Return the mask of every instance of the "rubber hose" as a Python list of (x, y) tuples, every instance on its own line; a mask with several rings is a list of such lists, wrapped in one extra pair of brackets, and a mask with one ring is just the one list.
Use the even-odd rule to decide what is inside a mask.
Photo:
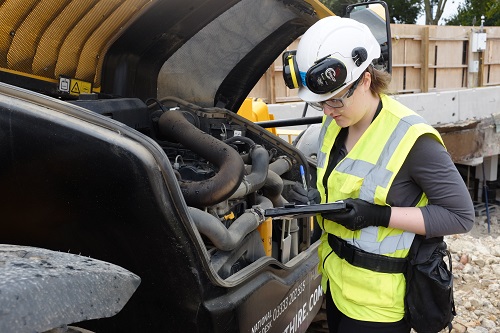
[[(188, 210), (199, 232), (207, 237), (214, 245), (218, 249), (224, 251), (230, 251), (236, 248), (241, 242), (245, 236), (256, 229), (263, 221), (258, 215), (251, 212), (245, 212), (239, 217), (227, 228), (225, 226), (218, 218), (202, 210), (192, 207), (188, 207)], [(263, 209), (271, 207), (271, 203), (265, 204), (263, 200), (261, 203)]]
[(292, 167), (292, 164), (288, 157), (282, 157), (284, 158), (279, 158), (277, 159), (269, 165), (269, 169), (281, 176), (283, 174), (286, 172), (290, 171)]
[(178, 111), (171, 110), (162, 114), (158, 123), (160, 134), (171, 141), (176, 141), (180, 143), (186, 148), (191, 150), (203, 158), (216, 165), (219, 169), (218, 173), (213, 177), (209, 179), (197, 182), (191, 182), (180, 181), (180, 187), (183, 195), (188, 206), (201, 207), (207, 207), (221, 202), (229, 198), (238, 188), (244, 176), (244, 165), (239, 153), (228, 145), (197, 128), (186, 120), (182, 113)]
[(269, 158), (267, 150), (264, 147), (256, 145), (252, 150), (250, 155), (252, 161), (251, 170), (250, 174), (244, 177), (243, 181), (231, 198), (239, 198), (256, 191), (260, 189), (264, 185), (267, 178), (268, 172), (269, 163), (268, 162)]
[(274, 207), (283, 207), (285, 203), (285, 199), (281, 196), (284, 186), (282, 178), (278, 174), (271, 170), (269, 170), (268, 173), (267, 178), (263, 187), (262, 188), (263, 195), (270, 199)]

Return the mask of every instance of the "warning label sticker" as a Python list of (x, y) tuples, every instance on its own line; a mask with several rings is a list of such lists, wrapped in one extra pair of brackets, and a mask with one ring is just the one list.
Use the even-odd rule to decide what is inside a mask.
[(92, 84), (89, 82), (84, 81), (70, 78), (61, 76), (59, 80), (59, 90), (62, 92), (69, 93), (69, 94), (77, 96), (83, 93), (91, 93), (92, 91)]

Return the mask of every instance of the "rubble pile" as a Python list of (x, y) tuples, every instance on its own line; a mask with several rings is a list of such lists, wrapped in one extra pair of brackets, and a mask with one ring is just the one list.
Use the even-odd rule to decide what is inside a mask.
[[(453, 321), (453, 328), (451, 333), (500, 333), (500, 205), (492, 205), (489, 214), (489, 228), (487, 216), (482, 215), (477, 217), (473, 228), (469, 233), (447, 236), (445, 240), (451, 253), (454, 278), (454, 296), (457, 314)], [(315, 321), (308, 329), (307, 333), (327, 333), (326, 312), (323, 306)], [(447, 328), (439, 333), (449, 333)], [(416, 333), (413, 329), (410, 333)]]
[[(500, 333), (500, 210), (498, 206), (492, 206), (489, 215), (489, 224), (486, 216), (476, 216), (476, 222), (470, 233), (444, 237), (452, 256), (454, 280), (454, 293), (457, 315), (453, 321), (453, 333)], [(448, 329), (441, 332), (448, 332)]]

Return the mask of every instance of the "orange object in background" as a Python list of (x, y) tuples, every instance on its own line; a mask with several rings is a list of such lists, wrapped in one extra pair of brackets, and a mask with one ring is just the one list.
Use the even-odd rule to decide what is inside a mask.
[[(253, 122), (266, 121), (270, 120), (274, 120), (274, 115), (269, 113), (267, 104), (260, 98), (251, 98), (247, 97), (242, 104), (240, 108), (237, 113), (239, 115)], [(276, 128), (267, 128), (265, 129), (276, 135)]]

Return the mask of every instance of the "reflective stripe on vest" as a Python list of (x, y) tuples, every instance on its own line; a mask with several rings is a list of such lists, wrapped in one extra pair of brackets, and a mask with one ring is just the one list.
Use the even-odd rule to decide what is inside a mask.
[(365, 161), (359, 160), (354, 160), (347, 158), (340, 162), (336, 169), (337, 171), (353, 175), (364, 179), (359, 198), (360, 198), (366, 201), (373, 202), (376, 186), (387, 187), (391, 178), (393, 175), (391, 171), (387, 170), (387, 165), (395, 149), (400, 143), (404, 136), (408, 131), (411, 125), (422, 123), (425, 123), (421, 117), (416, 115), (412, 115), (401, 119), (400, 123), (392, 133), (383, 150), (378, 163), (375, 165)]
[(317, 156), (317, 166), (322, 168), (325, 167), (326, 161), (326, 154), (321, 151), (321, 147), (326, 134), (328, 128), (333, 120), (333, 118), (331, 117), (327, 117), (324, 121), (322, 125), (318, 139), (318, 145), (317, 145), (319, 148)]
[[(346, 157), (341, 160), (328, 177), (328, 190), (324, 188), (323, 183), (334, 141), (340, 130), (331, 117), (326, 118), (320, 131), (317, 176), (317, 186), (324, 203), (328, 191), (328, 200), (332, 201), (358, 197), (366, 201), (380, 205), (386, 205), (387, 195), (397, 174), (418, 137), (425, 134), (432, 134), (443, 144), (440, 134), (425, 122), (423, 118), (391, 98), (381, 94), (383, 109), (373, 123), (374, 127), (369, 127)], [(324, 232), (319, 249), (322, 275), (322, 286), (326, 289), (326, 280), (330, 281), (330, 291), (339, 310), (346, 315), (357, 320), (383, 322), (394, 322), (402, 319), (404, 312), (405, 283), (403, 274), (380, 273), (356, 267), (341, 259), (331, 250)], [(341, 238), (353, 245), (367, 252), (401, 258), (406, 256), (414, 238), (414, 233), (392, 228), (371, 227), (356, 231), (351, 231), (338, 224), (318, 216), (318, 221), (325, 231)], [(416, 207), (427, 205), (427, 198), (424, 193)]]
[[(359, 198), (372, 203), (377, 201), (385, 203), (386, 197), (377, 196), (376, 191), (381, 188), (387, 193), (394, 178), (394, 172), (389, 169), (388, 165), (396, 150), (402, 142), (412, 126), (421, 124), (424, 126), (416, 130), (417, 134), (415, 139), (422, 134), (429, 133), (437, 134), (433, 128), (427, 125), (423, 118), (409, 110), (396, 104), (390, 106), (393, 108), (398, 107), (403, 110), (398, 117), (395, 112), (391, 112), (400, 119), (389, 136), (375, 164), (359, 159), (353, 159), (347, 156), (335, 167), (335, 172), (354, 176), (363, 180), (359, 190)], [(351, 244), (363, 250), (371, 253), (388, 255), (398, 257), (404, 257), (412, 244), (414, 233), (400, 230), (393, 230), (382, 237), (380, 233), (381, 229), (376, 227), (370, 227), (354, 233), (348, 233), (347, 238), (333, 232)], [(320, 132), (319, 139), (323, 144), (333, 118), (328, 117), (324, 122)], [(320, 145), (318, 156), (318, 168), (326, 168), (328, 155), (322, 151), (326, 150)], [(384, 106), (388, 104), (393, 104), (391, 99), (386, 96), (382, 96)], [(326, 151), (331, 150), (333, 145), (332, 140), (328, 137)], [(398, 169), (404, 163), (404, 159), (398, 162)], [(414, 142), (406, 148), (408, 154)], [(318, 178), (318, 183), (323, 181)], [(426, 199), (420, 203), (426, 203)]]
[[(340, 172), (353, 175), (364, 179), (360, 191), (359, 198), (369, 202), (373, 203), (377, 186), (387, 188), (392, 177), (393, 173), (387, 169), (387, 165), (395, 150), (411, 126), (420, 123), (425, 123), (420, 116), (412, 115), (403, 118), (392, 133), (384, 148), (377, 164), (372, 164), (365, 161), (346, 158), (337, 165), (336, 170)], [(344, 239), (349, 243), (367, 252), (379, 254), (391, 254), (397, 251), (410, 249), (415, 233), (404, 231), (401, 235), (397, 235), (385, 237), (382, 241), (378, 240), (378, 227), (370, 227), (361, 230), (359, 238), (355, 239), (351, 238)]]

